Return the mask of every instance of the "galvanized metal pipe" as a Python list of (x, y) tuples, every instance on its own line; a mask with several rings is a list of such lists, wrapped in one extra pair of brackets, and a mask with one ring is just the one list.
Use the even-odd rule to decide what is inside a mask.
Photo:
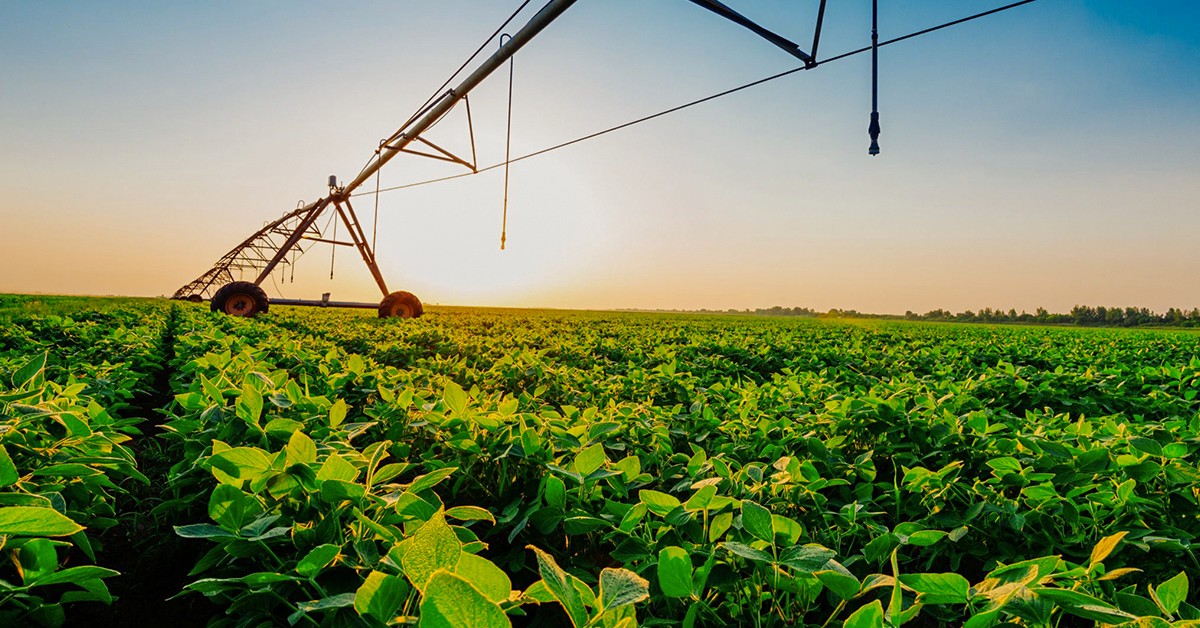
[(396, 139), (381, 149), (380, 157), (375, 160), (354, 179), (344, 187), (343, 192), (347, 196), (360, 186), (385, 164), (448, 112), (465, 96), (575, 2), (577, 0), (551, 0), (524, 26), (518, 31), (490, 57), (456, 87), (441, 98), (419, 118), (399, 131)]

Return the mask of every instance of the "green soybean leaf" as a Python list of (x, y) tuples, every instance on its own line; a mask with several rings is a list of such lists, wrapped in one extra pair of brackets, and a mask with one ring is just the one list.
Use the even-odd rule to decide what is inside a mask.
[(970, 585), (966, 578), (954, 573), (922, 573), (920, 574), (902, 574), (899, 578), (902, 583), (919, 594), (918, 602), (926, 605), (947, 604), (967, 604)]
[(1185, 572), (1181, 572), (1175, 576), (1150, 590), (1153, 598), (1167, 614), (1174, 615), (1178, 610), (1182, 602), (1186, 600), (1189, 588), (1189, 582)]
[(261, 392), (248, 381), (243, 386), (241, 395), (235, 405), (235, 412), (238, 417), (250, 424), (258, 426), (263, 407), (263, 400)]
[(574, 461), (574, 467), (577, 472), (583, 476), (587, 476), (601, 467), (607, 458), (602, 444), (595, 444), (578, 453)]
[(454, 415), (461, 415), (465, 412), (468, 402), (468, 396), (461, 386), (452, 381), (447, 380), (444, 389), (443, 398), (447, 406)]
[(177, 535), (184, 538), (238, 538), (237, 534), (215, 525), (209, 524), (191, 524), (193, 525), (175, 526), (174, 529)]
[(475, 506), (459, 506), (445, 510), (445, 516), (461, 521), (488, 521), (494, 524), (495, 519), (491, 512), (483, 508)]
[(686, 549), (675, 546), (669, 546), (659, 552), (657, 567), (658, 582), (664, 594), (668, 597), (683, 598), (690, 597), (693, 593), (693, 570), (690, 556)]
[(24, 506), (0, 507), (0, 535), (21, 536), (35, 536), (50, 537), (69, 536), (85, 528), (69, 518), (52, 509)]
[(768, 563), (773, 562), (773, 557), (769, 554), (763, 551), (738, 542), (723, 542), (720, 546), (739, 556), (755, 562)]
[(548, 505), (562, 509), (565, 509), (565, 501), (566, 489), (565, 484), (562, 479), (555, 475), (547, 475), (544, 496)]
[(456, 471), (458, 467), (446, 467), (415, 478), (408, 488), (408, 492), (417, 493), (432, 488)]
[(56, 570), (58, 566), (57, 552), (54, 542), (44, 538), (37, 538), (29, 541), (20, 547), (18, 555), (22, 580), (26, 585)]
[(1130, 614), (1095, 597), (1082, 593), (1065, 589), (1042, 587), (1031, 587), (1030, 591), (1036, 593), (1039, 598), (1051, 600), (1060, 608), (1069, 613), (1094, 621), (1108, 623), (1116, 623), (1136, 619), (1135, 615)]
[(668, 494), (648, 489), (643, 489), (639, 491), (639, 498), (642, 503), (646, 504), (650, 511), (661, 516), (665, 516), (675, 509), (681, 506), (681, 502), (676, 498)]
[(315, 576), (328, 565), (332, 563), (339, 554), (341, 550), (340, 546), (331, 544), (324, 544), (316, 547), (309, 551), (298, 563), (296, 567), (296, 571), (303, 576), (310, 578)]
[(358, 472), (357, 468), (349, 462), (344, 459), (337, 453), (333, 453), (327, 458), (318, 471), (316, 477), (318, 481), (322, 481), (330, 479), (348, 482), (353, 482), (357, 479)]
[(539, 572), (546, 587), (565, 609), (573, 625), (577, 628), (581, 628), (588, 623), (588, 615), (579, 591), (574, 586), (574, 578), (561, 569), (550, 555), (531, 545), (526, 547), (535, 552), (539, 566)]
[(511, 624), (500, 606), (486, 597), (466, 580), (445, 570), (439, 570), (433, 574), (420, 605), (420, 628), (508, 628)]
[(452, 572), (457, 566), (462, 554), (462, 545), (453, 531), (445, 521), (443, 512), (439, 510), (433, 517), (416, 532), (407, 543), (407, 550), (402, 559), (404, 573), (418, 590), (423, 591), (427, 582), (435, 571), (442, 569)]
[(814, 572), (815, 576), (838, 597), (844, 600), (849, 600), (857, 594), (861, 586), (860, 582), (844, 568), (833, 561), (829, 561), (830, 565), (835, 565), (840, 568), (823, 570)]
[(626, 569), (605, 568), (601, 572), (599, 580), (599, 594), (602, 611), (606, 612), (616, 608), (642, 601), (649, 598), (649, 583), (633, 572)]
[(335, 429), (341, 425), (345, 419), (348, 413), (348, 406), (343, 400), (339, 399), (330, 407), (329, 416), (330, 427)]
[(848, 617), (843, 624), (844, 628), (883, 628), (884, 624), (884, 615), (882, 605), (878, 599), (868, 604), (861, 607)]
[(317, 453), (315, 442), (308, 436), (301, 431), (296, 431), (290, 436), (286, 451), (286, 463), (289, 467), (294, 464), (315, 462)]
[(511, 593), (512, 587), (511, 581), (505, 572), (490, 561), (477, 555), (464, 553), (460, 557), (455, 573), (469, 582), (490, 600), (498, 603), (507, 599)]
[(787, 548), (779, 555), (779, 562), (803, 573), (811, 573), (823, 569), (830, 559), (834, 558), (837, 553), (833, 550), (817, 544), (807, 544), (802, 546), (798, 545)]
[(744, 529), (756, 538), (774, 544), (774, 534), (772, 518), (769, 510), (762, 506), (750, 500), (742, 500), (742, 524)]
[(364, 582), (355, 592), (354, 607), (359, 614), (372, 617), (384, 623), (389, 623), (394, 617), (406, 598), (410, 589), (408, 585), (401, 577), (388, 575), (378, 571), (371, 571)]
[(20, 476), (12, 460), (4, 446), (0, 444), (0, 487), (10, 486), (18, 481)]
[(112, 577), (119, 575), (118, 571), (97, 566), (86, 565), (69, 568), (54, 572), (37, 579), (29, 586), (44, 586), (68, 583), (79, 583), (90, 580)]
[(716, 494), (717, 488), (716, 484), (711, 484), (702, 487), (693, 494), (684, 505), (684, 508), (690, 511), (700, 511), (708, 508)]

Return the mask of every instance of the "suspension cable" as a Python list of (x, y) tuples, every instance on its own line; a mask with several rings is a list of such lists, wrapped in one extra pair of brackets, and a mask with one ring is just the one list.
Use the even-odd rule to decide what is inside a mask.
[[(394, 191), (448, 181), (486, 172), (514, 163), (535, 157), (661, 117), (788, 76), (871, 51), (875, 46), (867, 46), (830, 57), (811, 66), (801, 66), (760, 79), (708, 96), (571, 140), (503, 161), (477, 170), (380, 189), (378, 193)], [(881, 42), (876, 46), (881, 47), (893, 44), (1029, 4), (1038, 0), (1021, 0), (1016, 2)], [(374, 193), (369, 191), (352, 194), (351, 197)]]

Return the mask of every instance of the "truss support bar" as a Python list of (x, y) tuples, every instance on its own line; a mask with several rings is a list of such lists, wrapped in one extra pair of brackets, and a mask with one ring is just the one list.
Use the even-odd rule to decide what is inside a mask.
[(763, 27), (735, 11), (718, 0), (689, 0), (692, 2), (751, 31), (804, 62), (807, 67), (816, 66), (813, 57), (801, 50), (798, 45), (783, 37)]
[(335, 202), (335, 209), (347, 228), (353, 242), (384, 296), (388, 295), (389, 291), (376, 262), (375, 258), (351, 204), (348, 199)]
[(370, 164), (352, 181), (345, 186), (344, 193), (348, 196), (385, 164), (430, 127), (471, 91), (573, 4), (577, 0), (550, 0), (541, 10), (490, 57), (456, 87), (440, 99), (420, 117), (399, 131), (385, 148), (381, 150), (379, 158)]
[(306, 213), (292, 233), (262, 270), (254, 283), (260, 285), (267, 278), (277, 265), (299, 241), (329, 204), (330, 200), (326, 197), (313, 204), (312, 208)]

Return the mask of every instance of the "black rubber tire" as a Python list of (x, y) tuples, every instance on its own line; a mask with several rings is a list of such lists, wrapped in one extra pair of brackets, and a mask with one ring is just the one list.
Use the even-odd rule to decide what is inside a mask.
[(193, 294), (186, 297), (185, 300), (189, 302), (195, 303), (199, 303), (203, 302), (203, 297), (199, 294)]
[(210, 304), (211, 311), (224, 313), (232, 316), (251, 317), (267, 312), (269, 308), (269, 300), (262, 288), (252, 282), (240, 281), (235, 281), (220, 288), (214, 295)]
[(404, 318), (417, 318), (423, 315), (423, 307), (419, 299), (410, 292), (400, 291), (388, 294), (381, 302), (378, 311), (379, 318), (389, 318), (393, 317)]

